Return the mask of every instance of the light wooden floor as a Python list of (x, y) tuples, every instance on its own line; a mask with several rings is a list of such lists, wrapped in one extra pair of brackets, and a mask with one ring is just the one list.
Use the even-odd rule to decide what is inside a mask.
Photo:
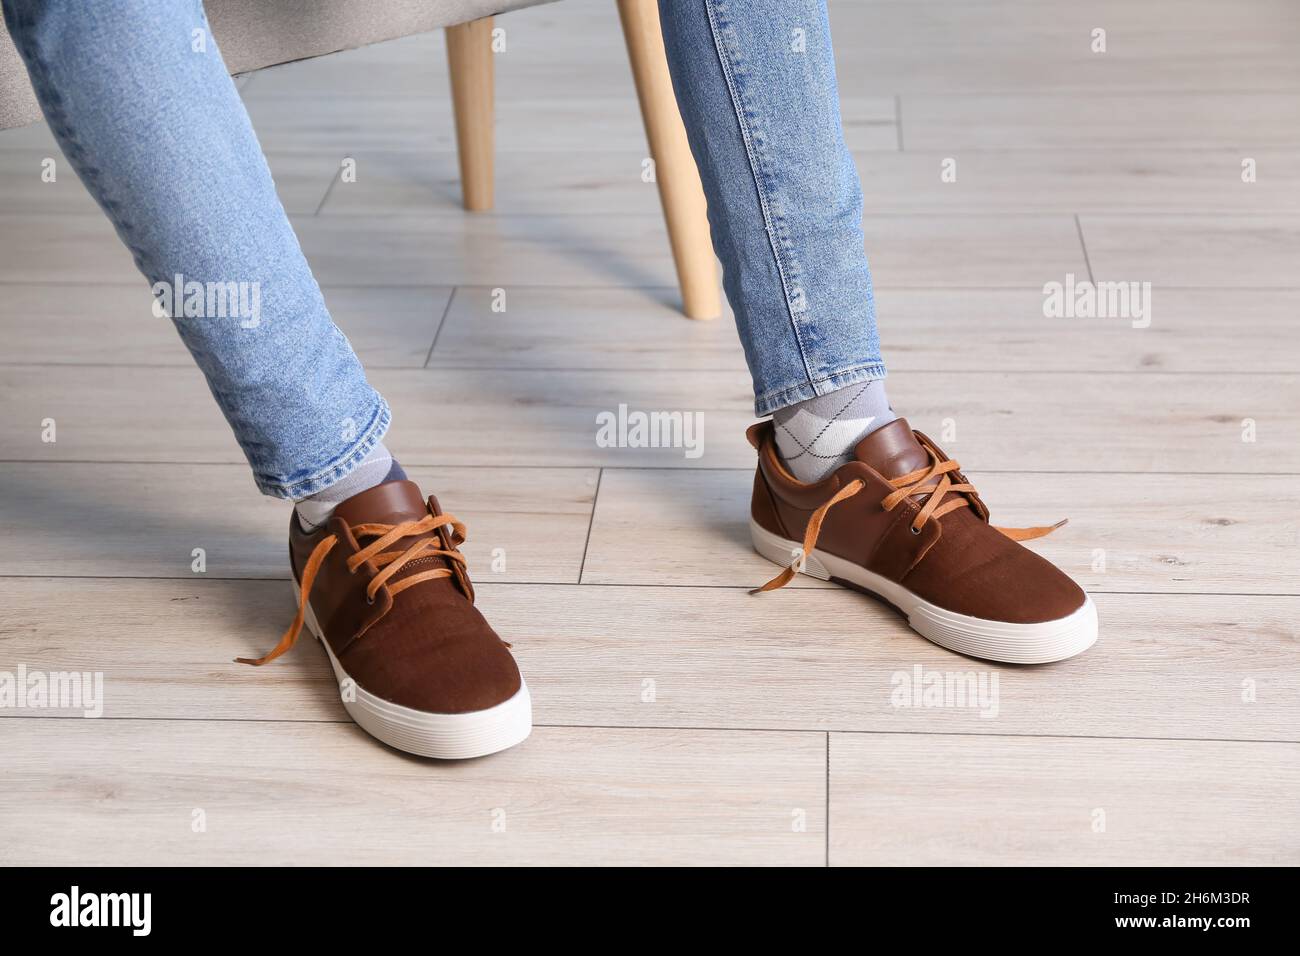
[[(442, 36), (419, 37), (261, 73), (240, 81), (284, 199), (335, 314), (396, 411), (390, 447), (471, 529), (467, 548), (486, 612), (514, 647), (535, 696), (537, 730), (525, 746), (482, 761), (434, 765), (382, 748), (346, 720), (324, 658), (311, 641), (264, 670), (229, 663), (271, 646), (292, 613), (283, 542), (286, 506), (256, 494), (233, 440), (169, 325), (149, 317), (147, 292), (106, 222), (70, 174), (41, 183), (40, 159), (56, 155), (42, 126), (0, 135), (0, 669), (103, 671), (103, 719), (0, 709), (0, 863), (1300, 863), (1300, 275), (1300, 11), (1291, 0), (833, 2), (847, 139), (864, 177), (867, 231), (894, 404), (931, 435), (953, 419), (959, 455), (1004, 525), (1071, 517), (1066, 529), (1036, 546), (1093, 591), (1102, 619), (1101, 643), (1081, 659), (1044, 668), (990, 667), (938, 650), (862, 597), (811, 582), (757, 600), (744, 592), (773, 571), (747, 549), (749, 387), (731, 322), (691, 323), (675, 314), (674, 275), (653, 187), (640, 181), (644, 142), (613, 3), (572, 1), (501, 18), (508, 44), (498, 63), (498, 212), (470, 217), (460, 212)], [(1041, 286), (1067, 274), (1153, 283), (1153, 323), (1043, 319)], [(596, 447), (594, 415), (618, 406), (703, 412), (705, 455)], [(999, 678), (998, 709), (893, 707), (893, 676), (916, 669)], [(336, 181), (341, 158), (357, 159), (357, 182)], [(42, 419), (57, 419), (57, 443), (40, 441)], [(945, 157), (958, 160), (957, 183), (938, 178)], [(1088, 49), (1096, 27), (1107, 29), (1108, 53)], [(492, 288), (507, 289), (507, 312), (491, 311)], [(1242, 159), (1256, 159), (1258, 182), (1241, 182)], [(192, 549), (206, 550), (206, 573), (191, 572)]]

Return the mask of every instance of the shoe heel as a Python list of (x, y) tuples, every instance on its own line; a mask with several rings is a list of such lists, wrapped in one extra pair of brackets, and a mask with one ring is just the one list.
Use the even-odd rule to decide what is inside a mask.
[[(782, 567), (789, 567), (802, 553), (801, 545), (768, 531), (751, 518), (750, 525), (751, 537), (755, 551), (770, 562)], [(814, 554), (804, 556), (799, 572), (821, 580), (830, 580), (830, 572)]]

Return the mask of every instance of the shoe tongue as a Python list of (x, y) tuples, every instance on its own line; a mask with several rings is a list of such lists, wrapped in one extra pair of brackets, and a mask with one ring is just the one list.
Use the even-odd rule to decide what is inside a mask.
[(855, 457), (868, 465), (887, 479), (893, 479), (917, 470), (929, 464), (929, 455), (916, 439), (912, 430), (905, 419), (899, 418), (873, 431), (861, 440), (855, 448)]
[[(333, 516), (340, 518), (353, 528), (361, 524), (394, 525), (423, 518), (430, 514), (430, 503), (422, 496), (418, 484), (408, 480), (396, 480), (381, 484), (347, 499), (336, 507)], [(461, 589), (458, 575), (449, 576), (423, 581), (417, 585), (423, 592), (425, 600), (461, 602), (471, 593)], [(418, 573), (429, 570), (430, 565), (452, 569), (452, 561), (445, 556), (426, 553), (406, 563), (389, 579), (390, 583), (396, 583)], [(425, 539), (441, 537), (438, 530), (430, 530), (404, 536), (392, 546), (391, 551), (402, 551)], [(359, 543), (364, 548), (376, 539), (372, 536), (361, 535)], [(436, 499), (431, 497), (433, 514), (441, 514)], [(443, 547), (440, 540), (436, 547)]]
[(422, 518), (430, 512), (417, 484), (407, 479), (383, 483), (344, 500), (333, 511), (334, 516), (340, 517), (350, 526), (367, 523), (397, 524), (405, 521)]

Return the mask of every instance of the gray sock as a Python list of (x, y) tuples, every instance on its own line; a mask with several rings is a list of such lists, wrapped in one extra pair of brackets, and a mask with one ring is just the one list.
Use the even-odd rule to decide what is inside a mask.
[(852, 458), (855, 446), (866, 435), (896, 418), (889, 404), (882, 379), (854, 384), (776, 411), (773, 416), (778, 452), (794, 477), (806, 483), (819, 481)]
[(297, 502), (295, 507), (299, 522), (304, 531), (310, 532), (327, 521), (337, 505), (346, 499), (385, 482), (406, 477), (382, 441), (374, 446), (367, 457), (342, 479), (312, 496)]

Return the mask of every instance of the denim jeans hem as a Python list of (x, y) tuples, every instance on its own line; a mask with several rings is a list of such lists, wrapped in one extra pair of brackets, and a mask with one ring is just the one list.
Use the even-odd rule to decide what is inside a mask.
[(297, 501), (318, 493), (341, 480), (366, 458), (370, 452), (384, 437), (391, 423), (391, 411), (385, 400), (376, 393), (376, 403), (370, 418), (370, 424), (358, 439), (327, 465), (303, 479), (288, 481), (282, 478), (255, 473), (255, 481), (258, 488), (263, 494)]
[(876, 362), (869, 364), (850, 367), (820, 378), (782, 389), (768, 391), (755, 398), (755, 414), (760, 417), (768, 416), (780, 409), (814, 397), (826, 394), (859, 382), (884, 379), (887, 373), (883, 363)]

